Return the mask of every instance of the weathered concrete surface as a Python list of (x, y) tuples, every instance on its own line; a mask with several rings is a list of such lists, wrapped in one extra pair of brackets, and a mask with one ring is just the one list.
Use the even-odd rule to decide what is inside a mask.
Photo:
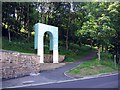
[(61, 67), (65, 65), (65, 63), (44, 63), (40, 64), (40, 68), (41, 72), (43, 70), (53, 70), (53, 69)]

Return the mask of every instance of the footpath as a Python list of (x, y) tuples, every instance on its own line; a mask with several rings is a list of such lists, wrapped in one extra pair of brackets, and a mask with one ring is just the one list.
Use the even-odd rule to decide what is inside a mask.
[(84, 62), (90, 60), (96, 56), (96, 52), (94, 52), (90, 53), (90, 54), (86, 56), (81, 58), (82, 59), (75, 61), (77, 62), (69, 63), (68, 63), (64, 66), (63, 67), (52, 70), (45, 71), (41, 71), (39, 75), (35, 76), (27, 76), (13, 79), (7, 80), (3, 80), (2, 83), (2, 88), (13, 88), (18, 87), (16, 88), (20, 87), (31, 86), (39, 84), (55, 83), (56, 82), (68, 80), (73, 80), (74, 78), (67, 77), (64, 73), (65, 72), (71, 69)]

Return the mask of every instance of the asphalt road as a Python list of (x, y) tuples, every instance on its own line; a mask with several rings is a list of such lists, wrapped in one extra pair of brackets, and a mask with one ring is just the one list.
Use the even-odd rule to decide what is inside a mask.
[(119, 87), (118, 80), (118, 75), (110, 75), (112, 76), (107, 76), (95, 78), (88, 79), (82, 80), (78, 80), (70, 81), (60, 82), (48, 84), (34, 86), (24, 87), (27, 88), (118, 88)]

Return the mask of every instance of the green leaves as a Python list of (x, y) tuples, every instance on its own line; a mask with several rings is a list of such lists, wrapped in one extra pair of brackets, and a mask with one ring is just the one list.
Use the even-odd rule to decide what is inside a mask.
[[(85, 7), (87, 10), (88, 15), (87, 15), (84, 17), (88, 19), (84, 22), (83, 23), (82, 27), (80, 27), (82, 28), (78, 30), (78, 32), (80, 35), (84, 35), (86, 37), (94, 39), (92, 40), (96, 39), (96, 40), (101, 42), (101, 45), (103, 41), (104, 42), (108, 44), (108, 43), (112, 37), (116, 35), (116, 31), (115, 30), (112, 26), (111, 18), (110, 17), (107, 13), (108, 12), (107, 7), (109, 6), (108, 3), (102, 3), (104, 2), (98, 3), (91, 3), (93, 2), (90, 3), (85, 5)], [(99, 12), (99, 11), (103, 11), (104, 12)], [(94, 7), (91, 7), (92, 6)]]

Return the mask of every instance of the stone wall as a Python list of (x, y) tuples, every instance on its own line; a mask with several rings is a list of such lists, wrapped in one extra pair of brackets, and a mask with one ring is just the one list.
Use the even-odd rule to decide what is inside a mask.
[[(52, 63), (53, 61), (53, 55), (47, 54), (45, 54), (44, 57), (44, 62), (47, 63)], [(59, 55), (59, 61), (57, 62), (62, 62), (64, 60), (65, 56), (66, 55)]]
[[(0, 77), (7, 79), (10, 78), (20, 77), (22, 76), (29, 75), (31, 73), (37, 73), (41, 71), (42, 70), (49, 70), (51, 68), (51, 69), (60, 67), (61, 66), (66, 65), (64, 64), (58, 64), (60, 63), (52, 65), (52, 64), (54, 63), (50, 63), (48, 62), (52, 62), (52, 55), (45, 55), (44, 60), (45, 58), (45, 62), (47, 62), (47, 64), (40, 64), (39, 62), (40, 56), (39, 56), (35, 54), (29, 54), (16, 52), (3, 50), (0, 50), (0, 66), (1, 64), (0, 71)], [(62, 62), (63, 61), (65, 56), (60, 55), (59, 58), (59, 62)], [(54, 66), (52, 67), (50, 66)]]

